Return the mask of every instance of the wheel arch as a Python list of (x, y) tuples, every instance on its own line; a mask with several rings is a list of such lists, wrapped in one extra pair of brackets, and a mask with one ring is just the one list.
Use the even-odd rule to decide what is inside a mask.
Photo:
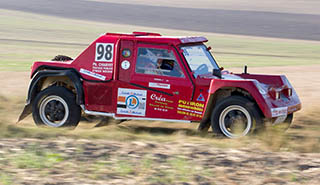
[(55, 84), (51, 84), (60, 80), (68, 80), (61, 83), (65, 83), (66, 86), (73, 86), (76, 97), (76, 102), (79, 106), (80, 105), (84, 104), (84, 91), (82, 86), (82, 82), (79, 75), (71, 70), (69, 69), (65, 69), (67, 70), (40, 70), (35, 73), (34, 74), (30, 82), (28, 92), (26, 103), (25, 107), (18, 120), (18, 122), (23, 119), (31, 113), (31, 106), (32, 102), (38, 93), (46, 87), (50, 87), (48, 86), (53, 85)]
[[(221, 100), (228, 97), (233, 96), (241, 96), (246, 98), (251, 101), (257, 105), (258, 105), (256, 100), (255, 99), (246, 89), (239, 87), (222, 87), (218, 89), (213, 93), (209, 94), (205, 111), (203, 115), (203, 118), (200, 124), (203, 127), (208, 124), (212, 124), (210, 122), (211, 114), (216, 104)], [(263, 115), (262, 111), (259, 108), (259, 112)]]
[[(58, 82), (64, 82), (66, 86), (71, 86), (75, 89), (76, 93), (76, 101), (78, 105), (79, 105), (83, 104), (84, 100), (83, 99), (83, 90), (82, 83), (80, 79), (80, 76), (71, 70), (41, 70), (43, 71), (38, 71), (33, 77), (30, 83), (28, 93), (27, 100), (27, 104), (30, 104), (35, 97), (42, 89), (51, 85), (54, 85), (51, 83)], [(67, 81), (62, 81), (65, 80)]]

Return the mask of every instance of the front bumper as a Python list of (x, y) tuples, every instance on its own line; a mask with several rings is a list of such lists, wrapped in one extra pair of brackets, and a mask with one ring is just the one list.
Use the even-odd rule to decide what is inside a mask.
[(271, 108), (270, 110), (272, 117), (272, 124), (277, 124), (285, 122), (288, 116), (288, 115), (292, 114), (296, 111), (300, 110), (301, 108), (301, 102), (300, 104), (289, 106), (283, 107)]
[(283, 116), (290, 114), (301, 109), (301, 102), (300, 104), (288, 106), (283, 107), (271, 108), (270, 110), (272, 119), (273, 118)]

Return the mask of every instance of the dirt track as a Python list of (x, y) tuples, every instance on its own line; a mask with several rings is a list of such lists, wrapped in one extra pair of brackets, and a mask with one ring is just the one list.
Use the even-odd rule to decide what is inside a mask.
[[(179, 136), (170, 142), (142, 141), (132, 141), (128, 138), (124, 141), (116, 141), (76, 139), (65, 137), (38, 139), (0, 139), (0, 183), (7, 184), (151, 184), (155, 185), (166, 184), (193, 184), (210, 185), (219, 184), (285, 185), (296, 185), (301, 184), (316, 185), (320, 183), (320, 153), (307, 154), (295, 152), (273, 152), (269, 149), (260, 149), (260, 144), (255, 140), (248, 147), (237, 149), (231, 149), (224, 146), (220, 147), (213, 143), (196, 141), (186, 142), (187, 135), (182, 135), (179, 140)], [(286, 74), (302, 100), (304, 109), (296, 115), (297, 125), (294, 121), (294, 132), (298, 131), (301, 135), (297, 135), (289, 141), (301, 147), (309, 147), (305, 151), (318, 151), (319, 147), (313, 147), (319, 143), (317, 131), (313, 129), (313, 136), (306, 132), (300, 132), (301, 125), (306, 121), (309, 127), (318, 123), (309, 124), (304, 115), (314, 108), (318, 108), (315, 102), (319, 102), (320, 94), (320, 65), (311, 66), (248, 68), (249, 73)], [(29, 80), (29, 72), (0, 72), (0, 82), (3, 86), (0, 90), (0, 97), (15, 97), (19, 99), (25, 97)], [(265, 141), (280, 148), (286, 148), (288, 141), (284, 140), (279, 141), (272, 136)], [(16, 119), (18, 111), (12, 111), (8, 116), (13, 123)], [(95, 129), (86, 130), (87, 124), (80, 124), (80, 131), (95, 132)], [(12, 133), (18, 133), (19, 129), (14, 126), (6, 128)], [(128, 122), (131, 126), (134, 133), (134, 126), (144, 123)], [(304, 133), (311, 137), (304, 140)], [(164, 123), (156, 123), (152, 126), (160, 126)], [(231, 71), (238, 72), (242, 70), (237, 68)], [(190, 124), (185, 127), (190, 129)], [(315, 129), (320, 129), (316, 125)]]
[(249, 148), (237, 150), (231, 149), (219, 149), (207, 144), (175, 142), (167, 143), (141, 142), (111, 142), (99, 140), (74, 140), (68, 139), (48, 141), (36, 139), (0, 139), (0, 175), (5, 173), (9, 183), (20, 184), (125, 184), (182, 184), (186, 185), (197, 184), (201, 185), (220, 184), (240, 184), (263, 185), (267, 184), (292, 185), (304, 184), (315, 185), (320, 182), (320, 154), (300, 154), (284, 152), (265, 152)]

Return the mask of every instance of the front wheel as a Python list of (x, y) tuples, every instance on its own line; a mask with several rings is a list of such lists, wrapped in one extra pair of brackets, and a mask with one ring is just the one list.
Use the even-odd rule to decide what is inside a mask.
[(53, 86), (45, 89), (38, 94), (35, 99), (32, 106), (33, 118), (37, 126), (60, 127), (76, 127), (80, 121), (81, 113), (81, 109), (76, 103), (76, 98), (74, 94), (66, 88), (57, 86)]
[(261, 127), (262, 123), (262, 117), (257, 110), (259, 110), (255, 103), (246, 98), (239, 96), (231, 96), (222, 100), (217, 104), (213, 110), (211, 117), (211, 125), (213, 129), (213, 132), (219, 135), (222, 135), (229, 138), (237, 138), (245, 136), (250, 134), (257, 130)]

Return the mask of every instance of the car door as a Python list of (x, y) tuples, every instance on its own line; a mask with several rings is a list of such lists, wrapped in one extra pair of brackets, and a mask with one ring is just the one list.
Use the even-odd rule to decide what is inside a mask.
[(182, 113), (177, 106), (182, 102), (191, 101), (193, 90), (193, 86), (191, 81), (187, 76), (186, 70), (182, 63), (178, 54), (172, 46), (164, 45), (142, 44), (137, 43), (134, 72), (130, 80), (130, 84), (132, 85), (146, 90), (146, 117), (152, 118), (182, 120), (189, 120), (189, 116)]

